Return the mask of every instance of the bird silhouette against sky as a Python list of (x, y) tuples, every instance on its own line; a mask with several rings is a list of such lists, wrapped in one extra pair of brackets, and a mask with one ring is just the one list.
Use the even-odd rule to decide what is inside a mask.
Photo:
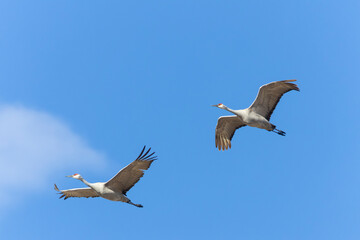
[(55, 183), (54, 189), (61, 194), (60, 198), (66, 199), (72, 197), (83, 197), (87, 198), (92, 197), (102, 197), (109, 200), (114, 201), (119, 201), (128, 203), (137, 207), (144, 207), (140, 204), (136, 204), (131, 201), (126, 195), (127, 191), (129, 191), (140, 179), (144, 174), (144, 170), (148, 169), (153, 161), (157, 159), (157, 157), (153, 156), (155, 152), (149, 154), (151, 147), (144, 153), (146, 147), (144, 147), (138, 157), (131, 163), (118, 172), (113, 178), (106, 182), (89, 183), (79, 174), (74, 174), (66, 177), (69, 177), (80, 180), (88, 186), (87, 188), (79, 188), (64, 190), (59, 190)]
[(260, 87), (258, 94), (254, 102), (247, 109), (235, 110), (231, 109), (221, 103), (214, 106), (228, 111), (236, 115), (228, 116), (221, 116), (218, 120), (215, 133), (215, 146), (220, 150), (231, 148), (231, 141), (234, 134), (237, 129), (246, 126), (256, 127), (262, 129), (274, 132), (282, 136), (287, 135), (284, 131), (277, 129), (275, 125), (269, 122), (271, 116), (278, 103), (283, 95), (284, 94), (292, 90), (299, 91), (298, 85), (291, 83), (297, 80), (284, 80), (269, 83)]

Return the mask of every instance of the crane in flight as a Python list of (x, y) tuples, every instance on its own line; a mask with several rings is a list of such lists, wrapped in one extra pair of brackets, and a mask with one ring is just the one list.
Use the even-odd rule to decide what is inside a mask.
[(89, 183), (79, 174), (75, 174), (67, 176), (81, 181), (89, 187), (85, 188), (79, 188), (64, 190), (59, 190), (55, 183), (54, 188), (61, 194), (60, 198), (64, 198), (64, 200), (71, 197), (83, 197), (87, 198), (92, 197), (102, 197), (109, 200), (115, 201), (119, 201), (128, 203), (137, 207), (144, 207), (140, 204), (134, 204), (126, 195), (127, 191), (129, 191), (140, 179), (144, 174), (144, 170), (148, 169), (153, 161), (157, 159), (157, 157), (153, 156), (155, 152), (149, 154), (151, 147), (144, 153), (146, 147), (145, 145), (138, 157), (131, 163), (118, 172), (113, 178), (106, 182)]
[(299, 91), (298, 85), (291, 83), (297, 80), (284, 80), (269, 83), (260, 87), (257, 97), (249, 108), (238, 110), (234, 110), (229, 108), (223, 104), (211, 105), (226, 110), (236, 115), (228, 116), (221, 116), (218, 120), (215, 132), (215, 146), (220, 150), (231, 148), (231, 140), (234, 134), (237, 129), (246, 126), (256, 127), (262, 129), (274, 132), (282, 136), (285, 136), (285, 132), (276, 128), (276, 126), (269, 122), (271, 116), (279, 101), (283, 94), (287, 93), (289, 91), (294, 90)]

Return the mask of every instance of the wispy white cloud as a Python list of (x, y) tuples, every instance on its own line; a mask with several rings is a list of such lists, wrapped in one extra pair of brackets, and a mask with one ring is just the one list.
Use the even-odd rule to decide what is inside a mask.
[(55, 173), (60, 169), (72, 168), (78, 166), (97, 167), (104, 166), (106, 161), (104, 155), (89, 147), (84, 140), (73, 132), (63, 122), (47, 113), (34, 110), (19, 106), (1, 105), (0, 111), (0, 208), (6, 205), (20, 195), (43, 187), (48, 184), (48, 179), (50, 175)]

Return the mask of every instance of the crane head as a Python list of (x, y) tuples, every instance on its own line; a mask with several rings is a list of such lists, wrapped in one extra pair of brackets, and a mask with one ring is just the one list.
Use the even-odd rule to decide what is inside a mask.
[(211, 105), (214, 107), (216, 107), (224, 109), (225, 107), (226, 106), (221, 103), (220, 103), (216, 105)]
[(66, 177), (70, 177), (76, 179), (81, 179), (82, 178), (80, 174), (74, 173), (76, 174), (66, 176)]

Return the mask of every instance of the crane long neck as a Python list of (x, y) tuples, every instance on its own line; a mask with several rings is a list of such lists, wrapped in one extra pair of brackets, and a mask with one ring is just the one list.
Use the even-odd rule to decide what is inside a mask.
[(237, 113), (235, 112), (236, 111), (225, 106), (225, 110), (226, 110), (237, 115)]
[(235, 110), (231, 109), (226, 106), (225, 105), (225, 110), (226, 110), (236, 115), (242, 119), (243, 119), (243, 114), (242, 110)]
[(80, 178), (81, 181), (88, 186), (91, 187), (91, 184), (84, 179), (82, 178)]

